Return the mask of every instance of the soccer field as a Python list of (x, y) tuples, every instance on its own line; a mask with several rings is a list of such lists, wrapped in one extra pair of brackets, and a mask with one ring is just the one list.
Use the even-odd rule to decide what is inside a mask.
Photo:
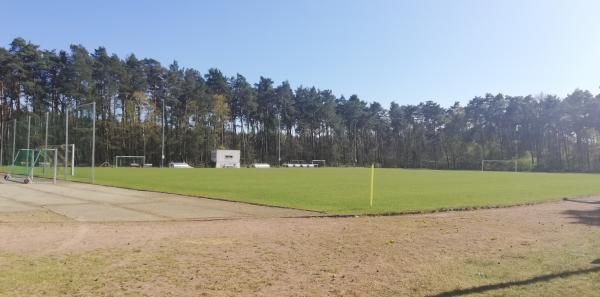
[[(96, 168), (96, 183), (111, 186), (214, 198), (324, 212), (332, 214), (377, 214), (511, 205), (556, 200), (565, 197), (588, 196), (600, 193), (600, 174), (538, 173), (415, 170), (397, 169), (376, 169), (373, 207), (369, 206), (370, 169), (362, 168), (276, 169), (178, 169)], [(87, 176), (85, 169), (78, 169), (79, 173)]]

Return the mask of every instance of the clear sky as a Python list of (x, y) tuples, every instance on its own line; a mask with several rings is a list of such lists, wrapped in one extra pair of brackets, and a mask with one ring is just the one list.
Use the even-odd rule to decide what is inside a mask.
[(134, 52), (140, 58), (155, 58), (166, 66), (175, 59), (183, 67), (193, 67), (204, 73), (211, 67), (217, 67), (229, 76), (241, 73), (254, 83), (262, 75), (271, 78), (277, 83), (287, 79), (294, 86), (302, 85), (330, 89), (337, 95), (357, 94), (363, 100), (380, 102), (387, 106), (391, 100), (403, 104), (434, 100), (447, 107), (455, 101), (466, 102), (473, 97), (487, 92), (514, 95), (549, 93), (563, 96), (578, 87), (599, 93), (600, 80), (600, 1), (535, 0), (442, 0), (438, 1), (424, 0), (358, 0), (232, 1), (142, 1), (34, 1), (0, 0), (1, 11), (0, 42), (5, 48), (14, 37), (20, 36), (46, 49), (67, 49), (70, 44), (82, 44), (91, 51), (101, 45), (122, 57)]

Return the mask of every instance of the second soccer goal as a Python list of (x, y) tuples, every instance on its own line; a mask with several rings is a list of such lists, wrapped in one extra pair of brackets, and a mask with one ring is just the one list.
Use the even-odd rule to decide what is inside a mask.
[(116, 156), (114, 162), (114, 166), (115, 168), (128, 167), (141, 168), (145, 166), (145, 156)]

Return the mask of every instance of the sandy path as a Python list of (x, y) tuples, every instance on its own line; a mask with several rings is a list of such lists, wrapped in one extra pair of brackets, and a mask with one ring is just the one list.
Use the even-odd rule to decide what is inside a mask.
[(24, 220), (45, 222), (63, 220), (73, 220), (83, 222), (123, 222), (156, 221), (204, 220), (212, 220), (240, 218), (304, 217), (322, 215), (315, 212), (275, 207), (262, 206), (243, 203), (170, 194), (126, 189), (62, 181), (57, 184), (28, 184), (8, 183), (0, 184), (0, 222)]

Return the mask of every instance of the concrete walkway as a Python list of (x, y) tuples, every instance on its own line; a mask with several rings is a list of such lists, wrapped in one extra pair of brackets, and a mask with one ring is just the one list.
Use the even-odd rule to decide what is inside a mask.
[[(51, 184), (22, 184), (5, 182), (0, 184), (0, 222), (3, 216), (9, 216), (44, 213), (70, 220), (86, 222), (113, 222), (146, 221), (201, 220), (244, 218), (301, 217), (308, 216), (318, 216), (320, 213), (290, 209), (262, 206), (169, 194), (131, 190), (77, 183), (61, 182), (55, 185)], [(48, 215), (39, 217), (48, 218)]]

